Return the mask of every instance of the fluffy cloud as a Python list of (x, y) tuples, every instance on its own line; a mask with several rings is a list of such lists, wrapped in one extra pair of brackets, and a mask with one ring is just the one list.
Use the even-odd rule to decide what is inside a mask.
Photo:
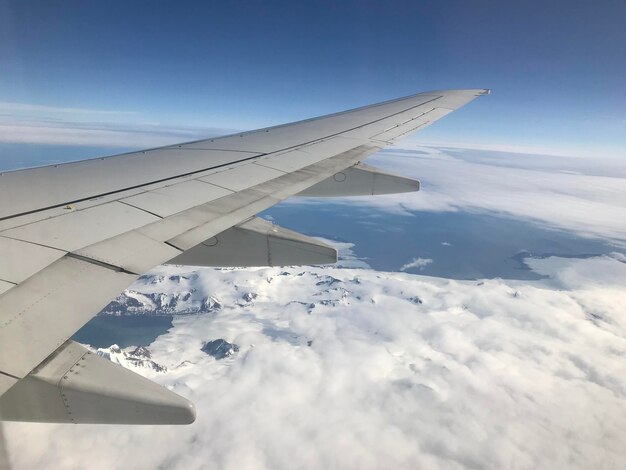
[[(626, 264), (612, 256), (578, 260), (554, 258), (529, 260), (533, 268), (551, 277), (543, 281), (455, 281), (406, 274), (342, 268), (200, 270), (186, 282), (218, 298), (225, 308), (218, 314), (177, 317), (173, 329), (150, 346), (153, 360), (169, 369), (165, 374), (146, 370), (146, 375), (196, 402), (198, 421), (189, 427), (130, 427), (54, 425), (5, 423), (8, 446), (15, 468), (186, 468), (253, 468), (413, 468), (436, 469), (473, 468), (624, 468), (626, 458), (622, 440), (626, 429), (626, 376), (622, 360), (626, 352), (626, 322), (621, 305), (626, 305)], [(221, 337), (240, 346), (239, 353), (219, 362), (200, 351), (203, 342)], [(153, 272), (164, 277), (189, 272), (189, 268), (168, 267)], [(178, 280), (163, 287), (170, 290), (191, 288)]]
[(400, 269), (400, 271), (406, 271), (410, 269), (417, 269), (421, 270), (428, 265), (433, 263), (433, 259), (423, 258), (414, 258), (411, 262), (404, 264)]

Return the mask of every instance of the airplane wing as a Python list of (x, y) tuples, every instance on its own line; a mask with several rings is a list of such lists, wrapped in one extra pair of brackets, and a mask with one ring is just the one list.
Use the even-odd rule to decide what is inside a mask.
[(202, 266), (263, 266), (330, 263), (336, 261), (336, 251), (323, 243), (256, 218), (256, 214), (293, 195), (332, 196), (365, 195), (416, 191), (419, 182), (359, 163), (364, 158), (443, 117), (488, 91), (472, 89), (428, 92), (300, 122), (215, 138), (78, 162), (0, 173), (0, 417), (7, 420), (86, 423), (169, 424), (191, 423), (195, 417), (193, 405), (184, 398), (98, 356), (68, 338), (143, 273), (162, 263)]

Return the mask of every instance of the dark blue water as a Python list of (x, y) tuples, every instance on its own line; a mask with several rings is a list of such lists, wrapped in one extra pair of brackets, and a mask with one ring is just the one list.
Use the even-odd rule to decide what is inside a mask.
[(374, 269), (384, 271), (396, 271), (415, 258), (433, 259), (432, 263), (421, 269), (410, 269), (406, 272), (457, 279), (499, 278), (528, 280), (542, 278), (524, 264), (523, 259), (526, 255), (543, 256), (551, 255), (572, 257), (604, 254), (620, 250), (602, 240), (582, 238), (574, 233), (546, 228), (531, 222), (497, 215), (462, 212), (414, 212), (409, 215), (392, 214), (381, 210), (342, 204), (309, 205), (305, 204), (281, 204), (261, 214), (271, 216), (278, 224), (306, 234), (353, 243), (355, 255), (364, 259)]
[(172, 316), (150, 316), (146, 315), (128, 316), (121, 316), (103, 315), (95, 317), (76, 333), (72, 339), (83, 344), (88, 344), (94, 347), (106, 347), (115, 344), (123, 348), (129, 346), (148, 346), (159, 336), (166, 333), (172, 326)]

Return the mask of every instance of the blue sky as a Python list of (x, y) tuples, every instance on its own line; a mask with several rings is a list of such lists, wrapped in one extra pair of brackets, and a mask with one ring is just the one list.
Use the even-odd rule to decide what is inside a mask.
[[(623, 82), (626, 72), (626, 3), (622, 1), (426, 1), (403, 2), (175, 2), (0, 1), (0, 102), (36, 105), (15, 111), (15, 106), (1, 109), (2, 122), (44, 120), (136, 126), (247, 129), (305, 118), (431, 89), (489, 87), (494, 93), (417, 135), (421, 142), (450, 142), (543, 149), (567, 153), (624, 155), (626, 146), (626, 94)], [(6, 130), (3, 142), (10, 141), (11, 132)]]

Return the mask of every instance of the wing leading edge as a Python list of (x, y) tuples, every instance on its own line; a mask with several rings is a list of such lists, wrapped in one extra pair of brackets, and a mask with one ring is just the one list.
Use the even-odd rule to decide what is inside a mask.
[[(419, 190), (419, 182), (362, 165), (359, 161), (413, 132), (417, 132), (489, 90), (449, 90), (424, 93), (344, 112), (276, 127), (105, 158), (4, 173), (0, 173), (0, 391), (0, 417), (7, 419), (64, 422), (116, 422), (112, 409), (137, 398), (120, 391), (134, 382), (127, 371), (94, 363), (92, 370), (118, 379), (120, 390), (105, 389), (105, 396), (118, 398), (106, 400), (90, 387), (75, 386), (71, 393), (81, 412), (69, 419), (70, 407), (56, 406), (49, 416), (38, 406), (36, 416), (28, 416), (29, 406), (18, 406), (19, 390), (25, 390), (32, 403), (66, 395), (62, 375), (58, 381), (41, 380), (42, 373), (60, 362), (61, 351), (79, 350), (66, 340), (141, 274), (155, 266), (175, 259), (202, 265), (236, 265), (322, 262), (334, 260), (332, 248), (283, 229), (267, 227), (252, 216), (293, 195), (335, 196), (381, 194)], [(191, 405), (179, 397), (142, 385), (146, 402), (142, 407), (153, 417), (137, 416), (131, 423), (171, 424), (194, 421)], [(253, 240), (244, 259), (235, 247), (243, 240)], [(211, 243), (219, 239), (227, 249), (216, 251)], [(161, 416), (155, 411), (154, 402), (165, 409)]]

